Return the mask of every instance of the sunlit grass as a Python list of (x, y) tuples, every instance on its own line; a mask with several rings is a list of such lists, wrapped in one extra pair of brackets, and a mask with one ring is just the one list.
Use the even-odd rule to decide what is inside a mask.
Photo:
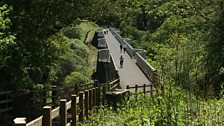
[(118, 108), (117, 111), (113, 111), (113, 109), (109, 107), (102, 107), (99, 112), (93, 115), (90, 120), (86, 121), (85, 123), (79, 125), (86, 126), (220, 126), (224, 125), (224, 112), (222, 111), (224, 106), (224, 99), (216, 100), (214, 99), (210, 100), (206, 100), (198, 99), (195, 97), (180, 89), (167, 93), (165, 97), (152, 97), (148, 96), (144, 97), (143, 95), (139, 94), (130, 96), (130, 100), (125, 101), (126, 104)]
[(90, 39), (92, 39), (94, 35), (95, 31), (98, 27), (97, 25), (92, 22), (84, 21), (82, 22), (78, 25), (76, 26), (82, 29), (83, 34), (81, 40), (84, 41), (86, 33), (90, 30), (92, 30), (89, 35)]

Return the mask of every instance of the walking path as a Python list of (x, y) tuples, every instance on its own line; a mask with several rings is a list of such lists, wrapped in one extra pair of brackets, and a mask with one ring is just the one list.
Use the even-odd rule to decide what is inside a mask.
[[(137, 65), (136, 63), (136, 59), (132, 59), (126, 51), (126, 53), (120, 52), (120, 44), (117, 40), (112, 34), (109, 30), (108, 34), (105, 35), (105, 37), (107, 41), (108, 48), (112, 56), (115, 61), (115, 65), (117, 66), (119, 75), (120, 75), (120, 83), (122, 88), (126, 88), (127, 85), (132, 86), (138, 85), (142, 85), (144, 84), (149, 85), (150, 83), (150, 82), (144, 74)], [(123, 68), (120, 68), (120, 58), (121, 54), (124, 58)]]

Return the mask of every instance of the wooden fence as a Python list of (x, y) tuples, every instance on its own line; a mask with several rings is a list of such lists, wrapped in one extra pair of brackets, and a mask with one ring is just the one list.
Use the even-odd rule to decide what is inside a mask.
[(1, 92), (0, 93), (0, 113), (3, 114), (7, 114), (11, 112), (13, 108), (12, 107), (12, 102), (11, 95), (12, 91), (3, 91)]
[[(60, 120), (60, 125), (63, 126), (75, 126), (77, 125), (77, 121), (82, 122), (88, 119), (89, 115), (91, 115), (101, 103), (105, 105), (105, 95), (107, 91), (112, 90), (119, 88), (119, 79), (118, 79), (106, 84), (100, 84), (96, 83), (94, 84), (95, 88), (86, 89), (81, 91), (81, 90), (76, 94), (75, 95), (71, 95), (71, 100), (67, 102), (67, 99), (61, 99), (60, 102), (60, 106), (55, 108), (54, 107), (53, 111), (51, 106), (44, 106), (43, 109), (43, 115), (28, 123), (26, 122), (26, 118), (18, 118), (14, 119), (14, 126), (52, 126), (52, 120), (59, 116)], [(71, 115), (71, 121), (67, 123), (68, 117), (68, 115)]]
[(126, 88), (126, 89), (130, 90), (134, 90), (135, 93), (141, 93), (145, 94), (150, 93), (150, 96), (159, 95), (165, 96), (164, 95), (164, 85), (160, 84), (161, 85), (157, 84), (155, 86), (151, 84), (152, 85), (148, 85), (144, 84), (142, 85), (138, 86), (140, 85), (131, 86), (127, 85)]

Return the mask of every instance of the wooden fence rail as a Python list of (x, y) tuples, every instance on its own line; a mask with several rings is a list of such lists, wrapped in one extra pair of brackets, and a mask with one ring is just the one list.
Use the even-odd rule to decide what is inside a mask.
[(164, 93), (164, 85), (161, 85), (157, 84), (156, 87), (153, 85), (148, 85), (144, 84), (142, 85), (138, 86), (140, 85), (130, 86), (128, 85), (127, 84), (126, 89), (131, 90), (135, 89), (134, 90), (134, 92), (137, 93), (141, 93), (145, 94), (150, 93), (150, 96), (157, 95), (162, 95), (163, 97)]
[[(95, 108), (101, 104), (101, 99), (102, 99), (104, 104), (105, 96), (105, 92), (111, 89), (110, 87), (115, 87), (112, 89), (118, 88), (119, 86), (119, 79), (107, 84), (96, 84), (94, 88), (83, 90), (85, 91), (80, 91), (77, 96), (76, 94), (71, 96), (71, 101), (67, 101), (67, 99), (61, 99), (60, 102), (60, 106), (52, 110), (52, 106), (44, 106), (43, 109), (43, 115), (28, 123), (26, 122), (26, 118), (18, 118), (14, 119), (14, 126), (52, 126), (52, 120), (58, 117), (59, 115), (60, 121), (60, 126), (76, 126), (78, 121), (83, 123), (85, 119), (86, 121), (92, 113)], [(71, 121), (67, 123), (67, 117), (70, 113), (71, 117)], [(101, 93), (101, 90), (103, 90), (103, 93)], [(67, 111), (70, 110), (72, 111)]]
[(9, 113), (13, 108), (12, 107), (12, 102), (11, 95), (12, 91), (4, 91), (0, 92), (0, 113), (5, 114)]

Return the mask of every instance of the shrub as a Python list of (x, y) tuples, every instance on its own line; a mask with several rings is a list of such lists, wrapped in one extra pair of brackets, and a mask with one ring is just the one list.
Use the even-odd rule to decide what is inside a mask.
[(195, 97), (192, 93), (184, 91), (180, 88), (176, 87), (169, 87), (166, 91), (165, 97), (159, 97), (145, 96), (141, 94), (137, 94), (131, 95), (125, 103), (127, 104), (121, 106), (115, 111), (108, 107), (104, 107), (95, 114), (87, 121), (82, 125), (89, 126), (95, 125), (100, 126), (110, 126), (114, 125), (119, 126), (140, 126), (138, 125), (147, 126), (178, 126), (189, 125), (193, 126), (216, 125), (220, 126), (224, 124), (223, 108), (224, 101), (223, 99), (217, 100), (208, 100), (206, 101)]
[(62, 31), (63, 34), (67, 37), (73, 39), (81, 39), (82, 37), (82, 30), (80, 28), (76, 27), (66, 27), (68, 28), (64, 28)]
[(67, 86), (71, 86), (76, 84), (81, 85), (82, 84), (86, 84), (88, 82), (88, 78), (79, 72), (73, 72), (65, 78), (65, 85)]

